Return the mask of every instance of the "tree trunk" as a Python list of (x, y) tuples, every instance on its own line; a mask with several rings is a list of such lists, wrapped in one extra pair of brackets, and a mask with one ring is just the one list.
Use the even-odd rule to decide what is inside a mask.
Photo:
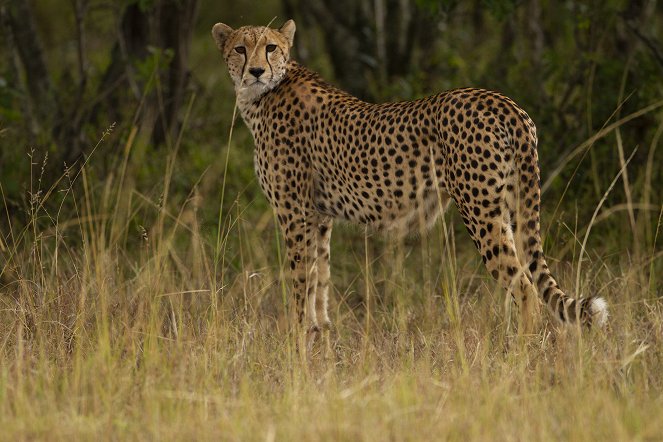
[(24, 0), (7, 0), (2, 7), (3, 20), (7, 25), (13, 41), (13, 48), (16, 52), (24, 71), (27, 89), (30, 99), (30, 106), (32, 117), (41, 128), (48, 126), (48, 122), (55, 115), (60, 115), (57, 99), (43, 55), (43, 49), (37, 33), (33, 14), (28, 2)]
[(163, 92), (163, 108), (154, 137), (155, 144), (159, 145), (175, 138), (179, 130), (179, 111), (184, 101), (184, 94), (190, 78), (190, 72), (188, 67), (189, 51), (195, 18), (198, 4), (196, 0), (179, 1), (175, 0), (165, 0), (159, 12), (159, 40), (161, 48), (173, 50), (173, 57), (167, 69)]
[(336, 79), (345, 90), (361, 98), (372, 99), (394, 79), (408, 75), (412, 70), (416, 47), (430, 47), (430, 33), (435, 27), (434, 18), (419, 8), (413, 0), (339, 0), (331, 2), (284, 0), (284, 8), (291, 13), (301, 11), (298, 17), (317, 24), (322, 31), (326, 51), (329, 55)]
[[(198, 4), (197, 0), (163, 0), (157, 2), (150, 8), (146, 9), (137, 2), (129, 4), (123, 11), (118, 32), (118, 38), (112, 50), (111, 61), (104, 75), (98, 91), (99, 95), (107, 95), (107, 99), (97, 105), (94, 113), (96, 117), (103, 110), (109, 113), (112, 121), (119, 121), (125, 117), (117, 112), (125, 107), (120, 104), (130, 98), (140, 100), (148, 79), (138, 77), (134, 69), (136, 62), (142, 62), (152, 55), (147, 49), (150, 45), (161, 50), (159, 57), (165, 57), (168, 52), (172, 53), (172, 57), (162, 72), (162, 59), (157, 64), (158, 87), (155, 92), (145, 97), (140, 115), (152, 115), (149, 120), (154, 122), (150, 137), (155, 147), (172, 141), (179, 130), (179, 111), (184, 101), (184, 96), (190, 77), (188, 65), (189, 59), (189, 51)], [(125, 96), (127, 90), (131, 97)]]

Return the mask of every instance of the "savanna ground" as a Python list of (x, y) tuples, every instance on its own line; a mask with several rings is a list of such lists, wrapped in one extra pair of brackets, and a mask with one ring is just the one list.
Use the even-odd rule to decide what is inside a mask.
[[(481, 47), (469, 36), (435, 46), (440, 82), (416, 70), (374, 93), (377, 99), (409, 98), (453, 86), (478, 85), (499, 89), (523, 104), (540, 128), (545, 252), (561, 286), (572, 294), (598, 294), (608, 301), (611, 317), (605, 330), (562, 329), (544, 312), (533, 335), (518, 336), (518, 316), (509, 296), (487, 274), (454, 208), (429, 232), (397, 241), (356, 226), (338, 224), (333, 232), (331, 316), (335, 327), (328, 340), (317, 345), (310, 359), (298, 352), (279, 232), (253, 177), (250, 136), (240, 120), (233, 123), (233, 92), (207, 30), (219, 19), (233, 24), (266, 23), (280, 12), (272, 1), (266, 11), (248, 13), (249, 6), (239, 1), (229, 12), (201, 4), (190, 53), (194, 85), (185, 90), (175, 131), (158, 146), (153, 137), (154, 118), (147, 111), (152, 95), (159, 95), (160, 62), (149, 57), (137, 66), (137, 98), (119, 97), (129, 118), (98, 110), (99, 120), (82, 125), (83, 157), (64, 161), (62, 140), (44, 129), (46, 121), (25, 117), (21, 81), (2, 83), (0, 263), (0, 439), (375, 440), (655, 440), (663, 439), (663, 159), (659, 146), (663, 132), (661, 69), (650, 46), (641, 42), (625, 49), (609, 40), (620, 33), (596, 20), (625, 5), (611, 1), (586, 16), (571, 14), (569, 29), (560, 29), (564, 12), (541, 20), (542, 29), (585, 36), (590, 48), (578, 65), (554, 59), (571, 48), (558, 41), (540, 60), (545, 68), (544, 91), (530, 85), (531, 59), (525, 56), (496, 80), (487, 59), (504, 40), (481, 37)], [(47, 63), (57, 66), (54, 85), (65, 90), (68, 45), (46, 41)], [(515, 6), (496, 18), (487, 13), (484, 32), (499, 34), (511, 19), (516, 25), (531, 12)], [(446, 12), (447, 35), (460, 35), (471, 7)], [(62, 5), (53, 0), (43, 3), (34, 23), (47, 30), (64, 24), (43, 23)], [(88, 70), (107, 65), (90, 29)], [(105, 84), (91, 73), (81, 101), (100, 102), (95, 86)], [(332, 77), (331, 60), (313, 58), (310, 63)], [(659, 18), (642, 29), (660, 29)]]

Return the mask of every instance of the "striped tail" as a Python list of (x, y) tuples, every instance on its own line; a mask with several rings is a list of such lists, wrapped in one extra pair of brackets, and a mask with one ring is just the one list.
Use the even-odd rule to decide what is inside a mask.
[(550, 271), (544, 256), (540, 234), (540, 188), (536, 128), (528, 115), (514, 104), (523, 121), (524, 127), (510, 134), (514, 149), (515, 171), (512, 182), (517, 201), (509, 201), (519, 258), (522, 264), (526, 266), (541, 298), (555, 318), (563, 323), (575, 323), (579, 320), (582, 325), (603, 327), (606, 323), (608, 318), (607, 302), (601, 297), (590, 297), (575, 299), (562, 291)]

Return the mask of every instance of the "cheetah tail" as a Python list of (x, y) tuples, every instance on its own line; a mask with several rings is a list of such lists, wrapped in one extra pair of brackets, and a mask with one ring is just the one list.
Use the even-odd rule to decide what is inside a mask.
[(604, 298), (591, 296), (583, 298), (575, 299), (562, 291), (550, 271), (544, 256), (540, 234), (540, 189), (538, 160), (536, 150), (537, 141), (535, 131), (532, 123), (532, 131), (526, 134), (515, 143), (515, 169), (514, 183), (517, 190), (518, 200), (515, 204), (515, 234), (521, 261), (527, 266), (537, 290), (543, 301), (556, 319), (563, 323), (575, 323), (579, 320), (583, 326), (592, 326), (603, 327), (608, 319), (608, 306)]
[(537, 289), (548, 308), (557, 320), (563, 323), (574, 323), (579, 320), (583, 326), (602, 328), (607, 322), (609, 314), (607, 302), (601, 297), (591, 296), (578, 299), (574, 299), (562, 291), (549, 270), (542, 252), (538, 251), (530, 264), (529, 269), (536, 284)]

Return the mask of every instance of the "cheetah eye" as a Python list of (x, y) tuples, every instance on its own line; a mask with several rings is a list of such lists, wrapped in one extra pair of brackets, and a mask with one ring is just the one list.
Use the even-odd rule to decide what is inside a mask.
[(240, 54), (245, 54), (246, 52), (246, 50), (244, 46), (238, 46), (234, 48), (235, 51)]
[(273, 44), (268, 44), (266, 47), (266, 51), (269, 53), (274, 52), (277, 46)]

